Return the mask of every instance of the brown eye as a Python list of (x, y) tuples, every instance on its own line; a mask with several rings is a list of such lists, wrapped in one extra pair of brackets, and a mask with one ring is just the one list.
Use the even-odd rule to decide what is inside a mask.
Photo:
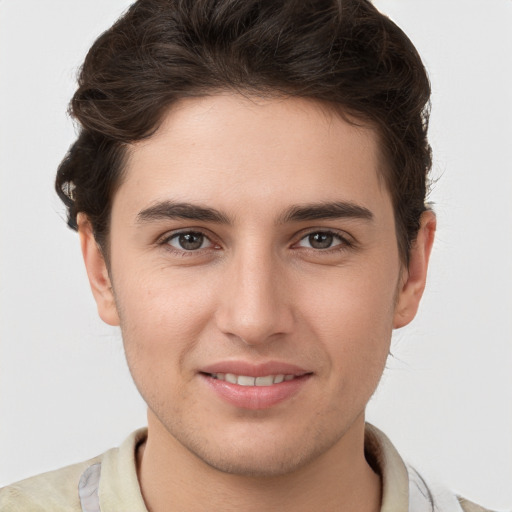
[(333, 240), (334, 238), (332, 234), (328, 233), (315, 233), (308, 236), (308, 240), (311, 247), (317, 249), (326, 249), (332, 246)]
[(203, 234), (199, 232), (182, 232), (174, 235), (169, 239), (168, 244), (177, 249), (187, 251), (193, 251), (201, 249), (207, 247), (211, 246), (211, 243), (207, 237)]
[(299, 243), (299, 247), (304, 247), (312, 249), (323, 250), (330, 249), (334, 247), (341, 246), (349, 245), (347, 241), (341, 236), (331, 232), (327, 231), (320, 231), (311, 233), (302, 238)]

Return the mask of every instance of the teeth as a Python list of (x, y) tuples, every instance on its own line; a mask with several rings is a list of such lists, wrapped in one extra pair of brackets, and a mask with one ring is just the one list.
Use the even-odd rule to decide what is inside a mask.
[(292, 381), (296, 376), (291, 374), (287, 375), (282, 374), (257, 377), (238, 375), (227, 373), (210, 374), (214, 379), (222, 380), (233, 384), (237, 384), (243, 386), (270, 386), (274, 384), (278, 384), (284, 381)]
[[(228, 382), (235, 384), (237, 383), (237, 377), (236, 375), (227, 373), (226, 375), (225, 373), (225, 380)], [(219, 378), (219, 374), (217, 374), (217, 378)]]
[(258, 386), (269, 386), (273, 384), (274, 382), (274, 378), (272, 375), (268, 375), (270, 376), (258, 377), (255, 380), (255, 385)]
[(238, 376), (237, 380), (237, 384), (243, 386), (254, 386), (255, 384), (255, 379), (254, 377), (246, 376)]

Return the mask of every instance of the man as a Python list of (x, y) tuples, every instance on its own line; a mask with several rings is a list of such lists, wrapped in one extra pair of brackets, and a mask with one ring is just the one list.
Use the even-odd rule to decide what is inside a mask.
[(140, 0), (95, 43), (86, 60), (72, 104), (73, 113), (83, 128), (57, 172), (57, 191), (69, 209), (69, 225), (79, 231), (85, 264), (100, 316), (108, 324), (120, 326), (131, 375), (148, 406), (148, 429), (136, 432), (119, 448), (86, 462), (9, 486), (0, 493), (1, 510), (164, 511), (261, 509), (342, 511), (483, 510), (427, 483), (403, 462), (384, 434), (365, 423), (365, 406), (379, 383), (389, 349), (391, 331), (412, 321), (423, 292), (436, 223), (434, 214), (425, 205), (426, 184), (431, 162), (427, 139), (429, 83), (414, 46), (396, 26), (365, 1), (182, 1)]

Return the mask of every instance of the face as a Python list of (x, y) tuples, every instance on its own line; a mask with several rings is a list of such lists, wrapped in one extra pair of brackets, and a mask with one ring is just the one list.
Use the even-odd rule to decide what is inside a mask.
[(379, 176), (383, 172), (378, 153), (376, 134), (370, 129), (353, 126), (309, 99), (250, 99), (228, 94), (182, 100), (169, 111), (162, 126), (150, 139), (130, 147), (126, 175), (115, 196), (112, 207), (109, 275), (95, 253), (83, 221), (81, 229), (85, 258), (101, 317), (110, 324), (120, 323), (128, 362), (134, 380), (148, 405), (150, 432), (159, 430), (211, 466), (230, 473), (268, 475), (287, 473), (338, 448), (353, 429), (363, 429), (365, 406), (378, 384), (388, 353), (392, 329), (414, 317), (418, 292), (410, 292), (409, 273), (401, 268), (390, 196)]

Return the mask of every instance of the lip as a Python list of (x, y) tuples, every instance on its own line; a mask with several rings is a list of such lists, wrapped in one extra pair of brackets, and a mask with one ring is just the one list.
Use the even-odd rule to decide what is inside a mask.
[(284, 362), (270, 361), (263, 363), (255, 364), (244, 361), (224, 361), (209, 365), (200, 369), (201, 373), (211, 374), (216, 373), (232, 373), (238, 375), (244, 375), (254, 377), (260, 377), (268, 375), (279, 375), (279, 374), (300, 376), (308, 374), (312, 372), (298, 366)]
[[(281, 403), (293, 397), (305, 386), (312, 376), (312, 372), (298, 366), (275, 361), (267, 362), (255, 365), (244, 361), (223, 361), (201, 368), (199, 376), (209, 389), (225, 403), (240, 409), (255, 410), (268, 409)], [(295, 375), (295, 379), (268, 386), (244, 386), (217, 379), (209, 376), (216, 373), (230, 373), (255, 377), (260, 377), (270, 375)]]

